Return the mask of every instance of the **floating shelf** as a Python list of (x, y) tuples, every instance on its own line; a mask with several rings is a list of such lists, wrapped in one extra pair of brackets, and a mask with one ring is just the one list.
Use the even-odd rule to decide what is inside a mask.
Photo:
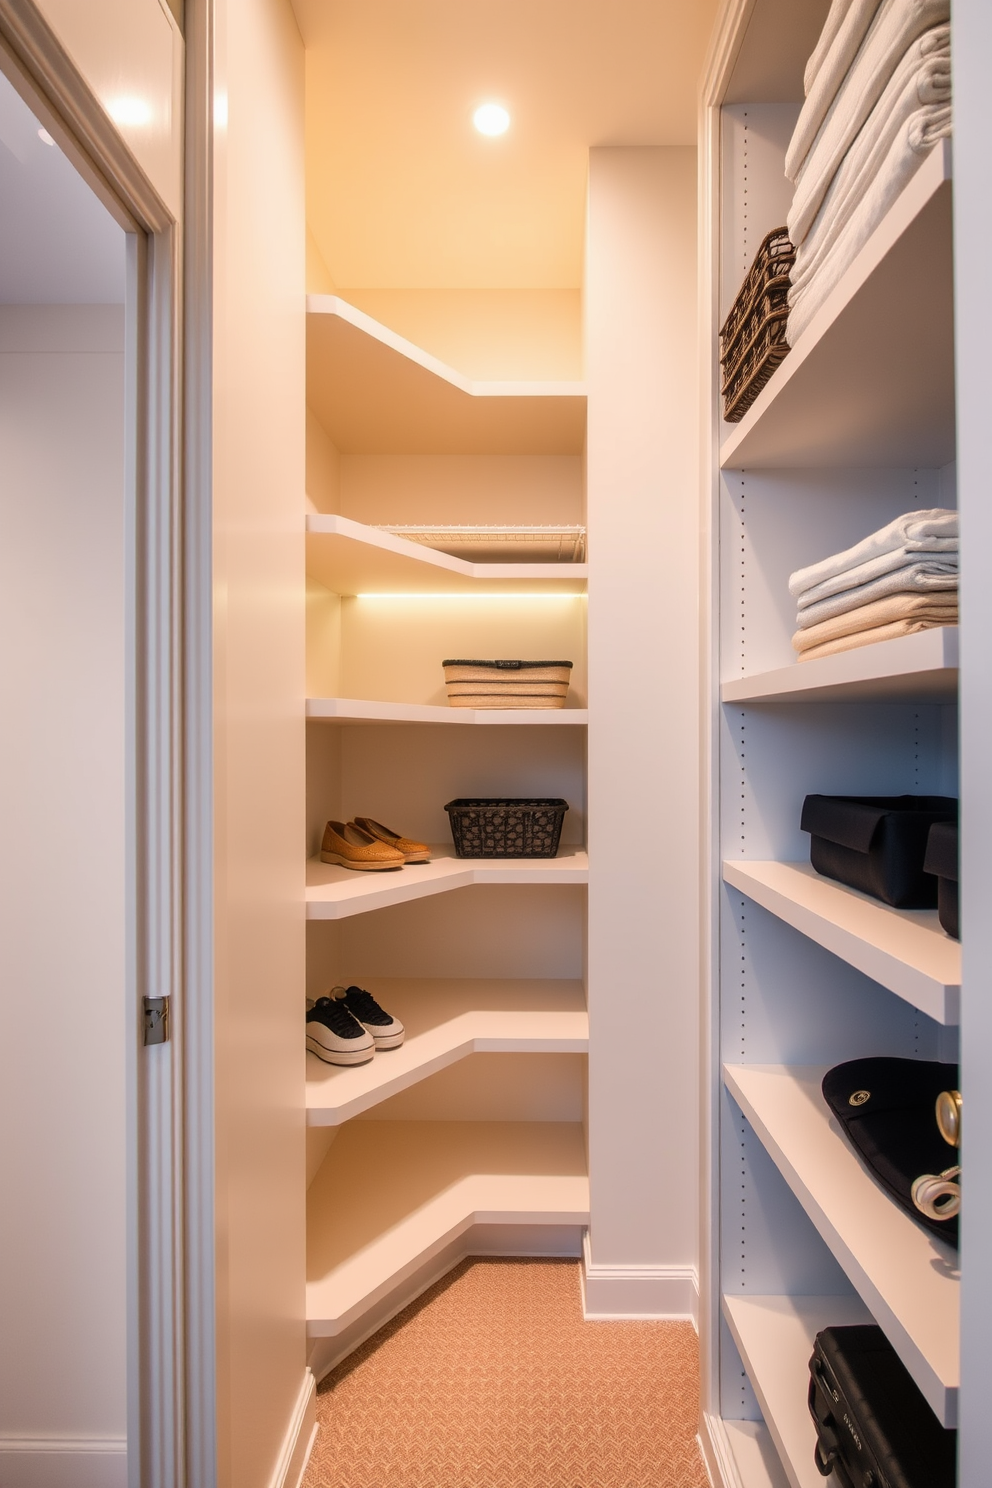
[(308, 1192), (307, 1328), (310, 1337), (333, 1337), (344, 1330), (475, 1224), (587, 1225), (589, 1202), (583, 1132), (578, 1123), (420, 1122), (380, 1122), (372, 1120), (349, 1123), (338, 1134)]
[(820, 1087), (826, 1067), (747, 1066), (724, 1064), (724, 1083), (842, 1268), (944, 1425), (956, 1425), (959, 1366), (959, 1292), (957, 1254), (920, 1227), (891, 1200), (869, 1174), (845, 1140), (823, 1100)]
[(727, 681), (720, 686), (723, 703), (888, 701), (895, 702), (950, 702), (956, 698), (958, 683), (958, 627), (941, 627), (808, 661)]
[(307, 298), (307, 402), (342, 454), (582, 454), (586, 424), (586, 387), (582, 382), (474, 382), (336, 296), (312, 295)]
[(727, 860), (723, 866), (724, 882), (942, 1024), (959, 1023), (961, 967), (961, 946), (940, 928), (935, 910), (895, 910), (863, 894), (821, 876), (807, 863)]
[(585, 593), (588, 570), (587, 564), (553, 563), (505, 563), (479, 564), (462, 560), (339, 515), (310, 513), (306, 519), (306, 563), (308, 575), (336, 594), (348, 596), (365, 593), (446, 592), (477, 592), (481, 580), (494, 591)]
[(934, 148), (743, 419), (722, 442), (720, 466), (732, 469), (865, 466), (938, 467), (954, 459), (955, 442), (951, 192), (951, 146), (945, 139)]
[(815, 1429), (807, 1406), (808, 1366), (815, 1336), (822, 1328), (873, 1322), (872, 1317), (859, 1298), (850, 1296), (821, 1297), (753, 1296), (723, 1297), (722, 1309), (782, 1463), (791, 1488), (823, 1488), (823, 1480), (814, 1463)]
[(328, 1066), (311, 1053), (307, 1055), (307, 1122), (314, 1126), (335, 1126), (473, 1053), (585, 1053), (588, 1049), (588, 1020), (582, 982), (567, 980), (430, 980), (374, 979), (365, 985), (406, 1027), (406, 1040), (398, 1050), (384, 1051), (367, 1064), (351, 1068)]
[(307, 860), (306, 918), (310, 919), (339, 919), (476, 884), (584, 884), (588, 882), (588, 856), (584, 849), (564, 845), (556, 859), (458, 859), (451, 844), (432, 847), (433, 861), (387, 871), (356, 871), (322, 863), (319, 859)]
[(376, 723), (504, 726), (585, 726), (588, 722), (588, 710), (583, 708), (545, 709), (477, 709), (455, 708), (445, 705), (395, 703), (341, 698), (309, 698), (306, 703), (306, 719), (343, 724)]

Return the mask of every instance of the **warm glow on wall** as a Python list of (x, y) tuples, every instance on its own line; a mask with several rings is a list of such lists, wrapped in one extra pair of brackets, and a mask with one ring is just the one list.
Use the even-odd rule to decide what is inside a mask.
[(572, 592), (498, 592), (494, 593), (445, 591), (441, 592), (378, 593), (372, 592), (359, 593), (355, 597), (362, 600), (391, 601), (465, 601), (469, 602), (538, 601), (562, 602), (586, 598), (584, 594)]

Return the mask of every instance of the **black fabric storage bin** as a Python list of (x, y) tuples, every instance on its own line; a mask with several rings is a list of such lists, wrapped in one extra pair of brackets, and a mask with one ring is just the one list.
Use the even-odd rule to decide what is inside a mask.
[(816, 1335), (811, 1359), (808, 1404), (818, 1434), (814, 1457), (818, 1471), (826, 1477), (832, 1469), (841, 1488), (954, 1488), (956, 1477), (956, 1431), (943, 1427), (879, 1326), (875, 1324), (826, 1328)]
[(952, 822), (939, 822), (932, 826), (929, 833), (923, 871), (937, 877), (938, 883), (938, 919), (944, 930), (955, 939), (960, 939), (959, 880), (959, 858), (958, 825)]
[(937, 884), (923, 867), (929, 830), (935, 822), (956, 822), (959, 803), (953, 798), (930, 796), (859, 797), (807, 795), (802, 810), (801, 829), (811, 834), (810, 861), (817, 872), (868, 894), (896, 908), (934, 908), (937, 904)]

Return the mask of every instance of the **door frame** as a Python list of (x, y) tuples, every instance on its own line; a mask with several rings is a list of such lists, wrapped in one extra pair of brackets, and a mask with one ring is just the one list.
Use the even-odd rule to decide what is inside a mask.
[[(169, 211), (34, 0), (0, 0), (0, 68), (127, 235), (125, 539), (126, 636), (126, 1042), (128, 1482), (131, 1488), (180, 1488), (189, 1481), (208, 1488), (214, 1483), (212, 1245), (208, 1260), (202, 1239), (212, 1232), (212, 1160), (201, 1119), (192, 1131), (186, 1118), (187, 1030), (195, 1001), (209, 1000), (209, 978), (189, 977), (189, 852), (203, 862), (203, 829), (190, 819), (184, 749), (187, 726), (186, 604), (183, 442), (183, 224)], [(169, 1042), (145, 1048), (143, 998), (170, 998)], [(184, 1159), (192, 1139), (199, 1157), (209, 1159), (193, 1195)], [(210, 879), (194, 874), (191, 887), (202, 894)], [(191, 1103), (198, 1116), (210, 1115), (200, 1099)], [(202, 1054), (195, 1071), (203, 1094)]]

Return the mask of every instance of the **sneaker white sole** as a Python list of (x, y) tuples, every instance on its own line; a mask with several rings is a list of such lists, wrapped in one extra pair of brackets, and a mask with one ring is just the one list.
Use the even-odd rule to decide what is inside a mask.
[(386, 1033), (380, 1034), (376, 1032), (374, 1025), (362, 1024), (371, 1035), (374, 1041), (376, 1049), (388, 1049), (399, 1047), (404, 1042), (405, 1030), (393, 1034)]
[(352, 1050), (339, 1050), (327, 1048), (321, 1044), (319, 1040), (308, 1034), (306, 1038), (307, 1049), (323, 1061), (330, 1064), (348, 1066), (362, 1064), (371, 1060), (374, 1056), (376, 1051), (374, 1043), (371, 1048), (364, 1044), (360, 1048)]
[(363, 871), (394, 871), (404, 866), (403, 862), (366, 862), (351, 860), (339, 854), (321, 851), (320, 858), (322, 862), (341, 866), (349, 869)]

